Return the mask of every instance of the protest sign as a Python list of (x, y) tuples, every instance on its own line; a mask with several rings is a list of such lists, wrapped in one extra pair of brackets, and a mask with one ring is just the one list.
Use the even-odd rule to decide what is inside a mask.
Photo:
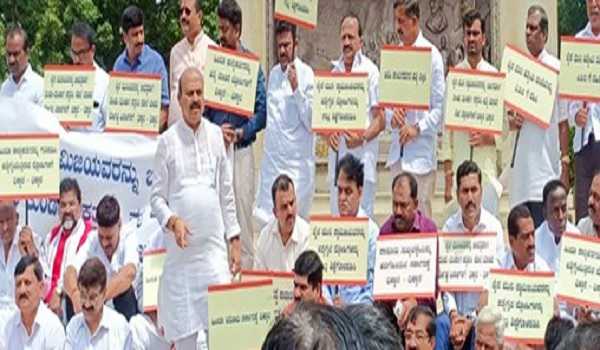
[(559, 77), (559, 93), (561, 98), (575, 100), (594, 102), (600, 102), (600, 40), (583, 38), (578, 38), (563, 36), (561, 39), (561, 69)]
[(272, 271), (242, 270), (241, 275), (242, 282), (248, 282), (268, 279), (272, 280), (274, 307), (275, 305), (274, 314), (275, 317), (279, 316), (283, 309), (294, 300), (294, 275), (292, 272)]
[(92, 66), (76, 65), (46, 65), (44, 68), (44, 107), (51, 112), (55, 114), (63, 126), (72, 127), (90, 126), (92, 123), (93, 94), (95, 86), (95, 68)]
[(318, 0), (276, 0), (275, 5), (275, 12), (274, 16), (276, 20), (285, 21), (303, 27), (310, 30), (315, 29), (317, 25), (318, 15)]
[(166, 249), (158, 249), (156, 250), (151, 250), (143, 252), (143, 308), (144, 312), (156, 311), (158, 303), (158, 291), (160, 279), (163, 271), (164, 263), (166, 256)]
[(574, 304), (596, 308), (600, 308), (600, 239), (586, 236), (565, 233), (562, 235), (557, 296), (562, 300)]

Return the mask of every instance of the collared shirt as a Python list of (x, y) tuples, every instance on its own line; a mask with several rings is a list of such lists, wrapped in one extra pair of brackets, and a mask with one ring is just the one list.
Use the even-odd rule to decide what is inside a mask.
[(95, 131), (103, 131), (106, 125), (106, 121), (108, 117), (107, 106), (108, 106), (107, 91), (109, 83), (109, 76), (94, 60), (95, 76), (95, 84), (93, 94), (92, 124), (91, 130)]
[(169, 126), (173, 124), (182, 117), (181, 111), (177, 97), (179, 80), (185, 69), (192, 67), (196, 68), (203, 72), (209, 45), (217, 45), (205, 32), (201, 30), (194, 40), (194, 44), (190, 44), (187, 38), (185, 37), (173, 46), (170, 52), (169, 69), (171, 98), (169, 108)]
[(32, 326), (32, 332), (30, 336), (22, 322), (21, 312), (16, 312), (7, 324), (4, 333), (4, 339), (6, 350), (62, 350), (65, 342), (65, 333), (64, 328), (58, 317), (41, 301), (40, 302)]
[(578, 230), (580, 231), (582, 235), (600, 238), (600, 228), (596, 228), (591, 218), (591, 217), (588, 216), (580, 220), (577, 226)]
[(171, 345), (163, 336), (159, 334), (157, 327), (147, 315), (143, 314), (139, 314), (132, 317), (129, 323), (132, 335), (132, 350), (171, 350)]
[[(507, 249), (503, 256), (497, 257), (496, 261), (498, 268), (502, 269), (513, 270), (518, 270), (515, 264), (514, 257), (512, 249)], [(552, 271), (547, 262), (539, 255), (535, 252), (534, 261), (528, 264), (525, 269), (526, 272), (548, 272)]]
[[(573, 142), (574, 152), (577, 153), (588, 143), (590, 134), (594, 134), (596, 142), (600, 142), (600, 103), (594, 103), (588, 102), (587, 106), (589, 110), (587, 123), (583, 129), (575, 125), (575, 117), (578, 111), (582, 106), (582, 102), (578, 101), (573, 101), (569, 103), (568, 112), (570, 126), (576, 126)], [(576, 35), (576, 38), (586, 38), (600, 41), (600, 34), (595, 36), (592, 30), (591, 23), (588, 22), (585, 28)]]
[[(256, 140), (256, 136), (258, 132), (265, 128), (266, 124), (266, 97), (265, 78), (261, 67), (259, 66), (255, 98), (254, 115), (249, 118), (241, 116), (228, 112), (211, 108), (205, 108), (205, 116), (212, 122), (220, 126), (229, 122), (234, 129), (241, 128), (243, 131), (243, 139), (235, 145), (240, 149), (249, 146)], [(250, 52), (243, 46), (241, 46), (241, 52)]]
[[(566, 119), (566, 115), (562, 116), (560, 112), (564, 105), (556, 95), (554, 103), (554, 108), (550, 124), (546, 130), (529, 121), (525, 120), (520, 130), (520, 135), (516, 149), (514, 168), (510, 169), (512, 174), (509, 186), (509, 199), (511, 207), (529, 201), (542, 201), (542, 189), (548, 181), (559, 178), (561, 172), (559, 130), (558, 124)], [(536, 60), (560, 71), (560, 61), (544, 49)]]
[[(462, 315), (470, 315), (474, 316), (479, 303), (480, 293), (474, 292), (445, 292), (443, 296), (444, 309), (448, 313), (455, 310)], [(504, 238), (501, 222), (491, 214), (481, 207), (480, 221), (471, 232), (484, 233), (490, 232), (496, 234), (496, 260), (505, 253)], [(458, 234), (468, 232), (464, 225), (461, 210), (459, 210), (447, 220), (442, 230), (444, 232), (454, 233)]]
[(293, 231), (286, 245), (283, 244), (279, 230), (279, 224), (277, 219), (273, 218), (261, 232), (258, 241), (254, 261), (254, 269), (259, 270), (284, 271), (292, 271), (296, 260), (301, 253), (307, 249), (310, 230), (308, 223), (298, 216), (296, 216)]
[(0, 96), (17, 98), (26, 100), (43, 107), (44, 85), (44, 81), (42, 77), (33, 70), (29, 63), (19, 82), (15, 82), (14, 77), (11, 75), (4, 81), (0, 89)]
[(428, 112), (422, 111), (408, 110), (406, 114), (406, 121), (412, 125), (418, 125), (421, 133), (412, 141), (404, 146), (403, 156), (401, 156), (401, 145), (399, 139), (399, 129), (391, 129), (391, 113), (387, 112), (388, 128), (392, 130), (391, 148), (388, 155), (387, 166), (391, 166), (398, 162), (402, 162), (402, 169), (411, 173), (423, 175), (429, 173), (437, 168), (437, 138), (438, 132), (442, 130), (443, 124), (443, 117), (442, 113), (445, 89), (444, 65), (442, 56), (437, 48), (429, 41), (424, 37), (421, 31), (413, 45), (415, 47), (427, 47), (431, 48), (432, 65), (431, 70), (431, 81), (430, 108)]
[[(536, 253), (540, 255), (548, 264), (553, 272), (558, 272), (560, 264), (560, 255), (562, 239), (557, 245), (554, 233), (551, 231), (547, 221), (545, 221), (535, 230), (535, 243)], [(567, 221), (566, 230), (567, 233), (580, 234), (579, 228)]]
[(68, 324), (66, 328), (66, 340), (64, 350), (128, 350), (132, 348), (132, 337), (129, 325), (123, 316), (106, 305), (103, 308), (101, 320), (94, 334), (91, 334), (82, 312), (75, 315)]
[(290, 176), (295, 185), (299, 215), (308, 220), (314, 191), (315, 163), (315, 138), (311, 128), (312, 112), (312, 102), (314, 90), (314, 72), (309, 66), (296, 57), (293, 62), (296, 69), (298, 84), (297, 90), (293, 91), (288, 78), (288, 70), (283, 71), (280, 63), (275, 65), (270, 73), (267, 94), (267, 124), (264, 136), (264, 151), (260, 171), (260, 181), (254, 214), (263, 223), (267, 223), (272, 216), (273, 205), (271, 195), (271, 186), (276, 177), (284, 173)]
[(148, 45), (144, 44), (142, 52), (135, 60), (134, 62), (130, 62), (126, 49), (117, 57), (113, 69), (115, 71), (135, 73), (158, 74), (161, 76), (161, 104), (168, 107), (169, 103), (168, 76), (166, 67), (162, 56)]
[(438, 232), (436, 224), (432, 220), (427, 217), (419, 210), (417, 210), (415, 216), (411, 230), (407, 232), (400, 232), (395, 228), (394, 221), (394, 216), (393, 214), (389, 217), (381, 228), (380, 235), (384, 235), (404, 233), (434, 233)]

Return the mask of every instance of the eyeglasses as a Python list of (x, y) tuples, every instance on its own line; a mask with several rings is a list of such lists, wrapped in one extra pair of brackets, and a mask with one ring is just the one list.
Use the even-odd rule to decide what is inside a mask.
[(72, 49), (71, 48), (70, 53), (72, 57), (76, 57), (80, 58), (83, 55), (89, 53), (92, 48), (91, 46), (87, 48), (77, 51), (76, 51)]
[(404, 334), (405, 341), (408, 341), (413, 339), (414, 336), (418, 342), (421, 343), (429, 339), (430, 337), (424, 333), (423, 332), (419, 332), (405, 331)]
[(186, 15), (184, 16), (190, 16), (191, 12), (191, 9), (190, 9), (186, 7), (181, 7), (183, 8), (180, 8), (179, 12), (180, 16), (184, 14)]

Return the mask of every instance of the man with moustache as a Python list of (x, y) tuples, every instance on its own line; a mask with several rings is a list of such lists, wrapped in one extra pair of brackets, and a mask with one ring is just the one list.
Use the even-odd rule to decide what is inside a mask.
[(430, 350), (437, 349), (436, 344), (436, 328), (435, 315), (432, 310), (424, 306), (417, 306), (408, 313), (406, 327), (403, 333), (404, 339), (404, 345), (406, 350)]
[(254, 270), (291, 271), (298, 256), (307, 248), (310, 231), (310, 227), (306, 221), (297, 215), (297, 204), (295, 192), (295, 186), (291, 178), (284, 174), (277, 177), (272, 185), (273, 212), (274, 216), (261, 232), (257, 245), (254, 263)]
[[(48, 266), (50, 270), (50, 286), (44, 300), (49, 306), (52, 311), (59, 315), (59, 317), (63, 316), (61, 309), (61, 303), (62, 297), (66, 296), (63, 292), (63, 282), (64, 274), (68, 262), (73, 259), (79, 250), (85, 243), (92, 229), (92, 225), (91, 221), (83, 220), (81, 213), (81, 191), (77, 181), (72, 178), (64, 178), (61, 182), (59, 188), (59, 215), (60, 223), (54, 227), (46, 237), (46, 241), (45, 245), (47, 252)], [(72, 305), (67, 297), (66, 317), (67, 321), (72, 315)]]
[[(259, 67), (255, 96), (254, 115), (249, 118), (228, 112), (207, 107), (205, 115), (211, 122), (221, 127), (225, 147), (233, 161), (233, 179), (237, 220), (241, 228), (242, 267), (249, 270), (253, 265), (255, 244), (252, 213), (256, 194), (255, 183), (253, 145), (259, 132), (266, 127), (266, 103), (265, 80), (262, 68)], [(218, 6), (217, 13), (219, 22), (220, 44), (224, 48), (243, 53), (250, 51), (241, 43), (242, 23), (242, 15), (241, 8), (235, 0), (222, 0)]]
[(117, 58), (114, 64), (113, 70), (123, 72), (134, 73), (157, 74), (161, 76), (161, 106), (159, 124), (160, 131), (167, 129), (169, 101), (168, 73), (162, 56), (156, 51), (144, 43), (144, 15), (141, 9), (133, 5), (131, 5), (124, 10), (121, 19), (121, 23), (122, 39), (125, 44), (126, 48)]
[(221, 128), (202, 117), (204, 84), (201, 72), (195, 68), (187, 68), (180, 78), (178, 95), (183, 117), (159, 137), (154, 165), (154, 181), (151, 197), (152, 212), (165, 232), (166, 256), (158, 293), (158, 310), (168, 310), (158, 314), (158, 323), (163, 326), (167, 341), (174, 342), (177, 349), (190, 349), (206, 346), (208, 323), (208, 285), (228, 283), (240, 272), (240, 228), (237, 224), (231, 166), (227, 157)]
[(294, 264), (294, 290), (293, 288), (294, 301), (287, 306), (282, 312), (282, 315), (289, 316), (294, 310), (297, 304), (301, 302), (312, 302), (322, 304), (326, 303), (322, 295), (322, 276), (324, 267), (318, 254), (312, 250), (306, 250), (296, 260)]
[(308, 221), (314, 192), (315, 162), (315, 140), (311, 125), (312, 115), (312, 101), (314, 86), (314, 74), (311, 68), (296, 56), (296, 50), (298, 46), (298, 40), (296, 36), (296, 26), (285, 22), (278, 22), (275, 31), (279, 61), (272, 69), (269, 78), (267, 94), (267, 117), (268, 121), (265, 132), (264, 149), (261, 165), (259, 185), (254, 213), (260, 225), (264, 225), (271, 217), (273, 205), (269, 197), (270, 186), (278, 175), (284, 173), (288, 174), (295, 184), (298, 212), (301, 217)]
[(77, 281), (82, 303), (82, 311), (73, 317), (66, 327), (66, 335), (65, 350), (94, 349), (127, 350), (131, 349), (132, 345), (131, 331), (127, 322), (123, 316), (104, 304), (107, 285), (107, 277), (105, 267), (99, 258), (95, 257), (86, 261), (81, 268)]
[(40, 349), (47, 350), (62, 350), (65, 342), (65, 334), (63, 326), (56, 314), (49, 310), (41, 300), (43, 296), (44, 286), (44, 273), (39, 258), (25, 255), (20, 259), (14, 271), (16, 303), (19, 311), (8, 321), (3, 333), (3, 338), (6, 350)]
[(173, 124), (181, 118), (181, 109), (177, 100), (178, 83), (181, 75), (186, 68), (191, 67), (198, 68), (202, 73), (206, 60), (208, 46), (217, 44), (203, 31), (203, 11), (201, 5), (202, 0), (179, 0), (179, 20), (182, 32), (184, 36), (179, 42), (174, 45), (170, 52), (169, 69), (169, 81), (171, 97), (169, 107), (169, 126)]
[(593, 237), (600, 238), (600, 171), (598, 171), (593, 178), (590, 188), (589, 192), (588, 205), (588, 216), (579, 221), (578, 227), (579, 231), (584, 235)]

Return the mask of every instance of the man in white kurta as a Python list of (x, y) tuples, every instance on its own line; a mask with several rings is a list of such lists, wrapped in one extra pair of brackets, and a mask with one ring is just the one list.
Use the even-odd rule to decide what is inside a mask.
[(176, 348), (187, 349), (205, 342), (208, 325), (208, 309), (207, 290), (209, 285), (231, 282), (232, 273), (237, 274), (240, 269), (240, 229), (236, 217), (231, 167), (227, 158), (221, 128), (202, 118), (204, 85), (202, 74), (196, 68), (188, 68), (181, 76), (178, 95), (183, 117), (159, 137), (154, 166), (154, 181), (151, 197), (152, 212), (166, 232), (165, 243), (167, 252), (158, 295), (159, 324), (164, 327), (166, 340), (175, 342)]
[(278, 26), (276, 32), (276, 40), (278, 49), (279, 63), (273, 67), (269, 76), (267, 92), (267, 124), (265, 132), (264, 147), (260, 170), (259, 183), (255, 205), (254, 215), (261, 227), (265, 225), (272, 216), (273, 204), (271, 198), (271, 186), (276, 177), (285, 172), (295, 183), (298, 212), (301, 217), (308, 221), (314, 192), (315, 162), (315, 138), (311, 129), (312, 107), (312, 101), (314, 85), (314, 74), (312, 68), (295, 56), (297, 46), (296, 27), (285, 22), (281, 22)]

